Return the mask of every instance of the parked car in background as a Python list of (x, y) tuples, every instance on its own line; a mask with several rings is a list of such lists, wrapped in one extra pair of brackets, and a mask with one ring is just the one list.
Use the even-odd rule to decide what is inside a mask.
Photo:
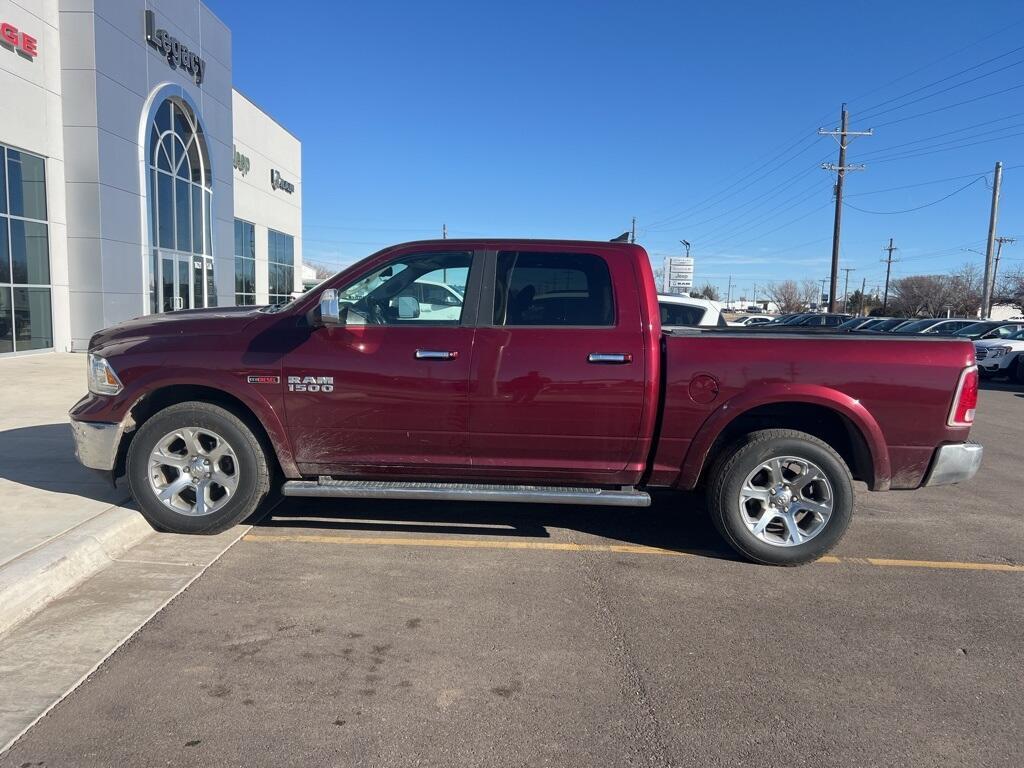
[(658, 302), (662, 327), (685, 327), (708, 326), (727, 327), (723, 314), (721, 304), (711, 300), (666, 294), (658, 294)]
[(853, 317), (837, 326), (837, 330), (848, 331), (853, 331), (868, 327), (877, 322), (877, 318), (865, 317)]
[(876, 322), (869, 326), (862, 326), (858, 331), (868, 331), (876, 333), (880, 333), (889, 332), (895, 328), (907, 322), (907, 318), (875, 318)]
[(760, 314), (752, 314), (748, 315), (741, 315), (734, 320), (728, 322), (728, 326), (748, 327), (770, 323), (774, 320), (773, 316)]
[(797, 323), (801, 320), (812, 315), (814, 313), (791, 313), (780, 315), (771, 321), (771, 325), (792, 325)]
[(827, 313), (820, 314), (814, 313), (805, 316), (798, 321), (791, 324), (803, 327), (837, 327), (853, 317), (847, 314)]
[(1019, 331), (1004, 338), (987, 339), (975, 342), (976, 358), (980, 373), (985, 377), (1006, 376), (1018, 383), (1024, 384), (1024, 331)]
[(955, 337), (964, 338), (976, 341), (995, 338), (999, 339), (1008, 337), (1024, 329), (1024, 321), (978, 321), (953, 334)]
[(910, 321), (897, 327), (894, 332), (903, 333), (916, 333), (949, 336), (978, 321), (968, 319), (948, 318), (925, 318)]

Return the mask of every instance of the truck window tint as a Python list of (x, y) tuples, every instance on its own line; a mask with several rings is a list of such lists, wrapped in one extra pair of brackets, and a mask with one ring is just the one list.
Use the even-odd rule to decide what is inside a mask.
[(339, 298), (345, 313), (347, 325), (458, 325), (462, 317), (464, 297), (472, 257), (469, 252), (441, 252), (405, 256), (383, 266), (342, 289)]
[(661, 326), (695, 326), (699, 325), (705, 313), (705, 309), (698, 307), (668, 303), (660, 303), (659, 307)]
[(498, 253), (493, 321), (497, 325), (514, 326), (614, 326), (614, 311), (611, 279), (606, 262), (596, 255), (560, 252), (502, 252)]

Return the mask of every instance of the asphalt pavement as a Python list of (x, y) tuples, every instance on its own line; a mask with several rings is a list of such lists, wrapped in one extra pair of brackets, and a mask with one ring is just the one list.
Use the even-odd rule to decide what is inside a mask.
[(346, 766), (1019, 766), (1024, 764), (1024, 649), (1024, 505), (1020, 500), (1020, 449), (1024, 439), (1024, 390), (992, 386), (983, 393), (974, 437), (987, 446), (984, 468), (971, 484), (909, 493), (861, 494), (851, 531), (831, 558), (795, 570), (755, 566), (734, 560), (703, 517), (699, 497), (664, 495), (648, 510), (397, 502), (288, 500), (249, 533), (0, 758), (0, 766), (127, 766), (131, 765)]

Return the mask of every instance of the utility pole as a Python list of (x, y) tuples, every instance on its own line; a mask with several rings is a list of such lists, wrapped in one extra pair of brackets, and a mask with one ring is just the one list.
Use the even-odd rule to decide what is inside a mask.
[(860, 294), (860, 301), (859, 305), (858, 316), (864, 315), (866, 282), (866, 277), (862, 279), (862, 286)]
[(442, 237), (443, 239), (447, 239), (447, 228), (446, 224), (443, 224), (442, 229)]
[(728, 278), (727, 299), (726, 303), (727, 309), (731, 299), (732, 279), (730, 274)]
[[(848, 309), (848, 291), (849, 273), (852, 271), (856, 271), (855, 268), (842, 268), (845, 273), (844, 296), (843, 312), (846, 313)], [(831, 308), (835, 302), (830, 300), (830, 307), (830, 311), (834, 311)]]
[(1002, 172), (1002, 163), (997, 161), (995, 165), (989, 227), (987, 241), (982, 300), (980, 311), (980, 319), (987, 319), (990, 315), (990, 307), (992, 295), (993, 263), (995, 240)]
[(636, 218), (634, 215), (632, 218), (631, 233), (630, 242), (635, 244), (636, 240)]
[(843, 193), (846, 171), (866, 169), (864, 165), (846, 165), (847, 137), (868, 136), (874, 135), (872, 130), (855, 132), (849, 130), (849, 113), (844, 102), (841, 109), (841, 121), (839, 130), (828, 131), (819, 128), (818, 135), (830, 135), (837, 139), (839, 146), (838, 164), (824, 163), (821, 168), (837, 173), (835, 189), (835, 208), (830, 281), (829, 312), (836, 312), (836, 296), (838, 279)]
[(992, 295), (994, 296), (997, 286), (997, 278), (999, 265), (1001, 257), (1001, 252), (1003, 244), (1012, 244), (1016, 242), (1015, 238), (1001, 236), (996, 238), (997, 246), (993, 267), (992, 284)]
[(882, 248), (888, 252), (888, 256), (885, 260), (887, 264), (887, 268), (882, 311), (883, 317), (887, 312), (887, 304), (891, 267), (894, 260), (893, 257), (893, 251), (898, 250), (893, 243), (893, 238), (890, 238), (888, 246)]
[(825, 278), (820, 280), (821, 286), (816, 304), (820, 307), (821, 303), (822, 296), (824, 293), (826, 283), (829, 282), (829, 278)]

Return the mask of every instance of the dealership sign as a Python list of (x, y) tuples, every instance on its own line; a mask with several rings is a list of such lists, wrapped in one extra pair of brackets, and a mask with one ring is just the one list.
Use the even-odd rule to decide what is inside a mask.
[(237, 146), (233, 146), (233, 167), (240, 172), (243, 177), (251, 170), (251, 162), (249, 157), (241, 153), (237, 150)]
[(272, 189), (279, 189), (291, 194), (294, 192), (294, 184), (284, 179), (279, 171), (275, 169), (271, 169), (271, 183)]
[(167, 59), (169, 65), (174, 69), (180, 68), (185, 71), (190, 73), (197, 85), (202, 83), (207, 63), (197, 54), (189, 50), (187, 46), (171, 35), (164, 29), (156, 29), (155, 16), (151, 10), (145, 10), (145, 33), (147, 42)]
[(37, 39), (7, 22), (0, 23), (0, 45), (10, 50), (15, 51), (30, 59), (34, 59), (38, 54), (38, 43)]

